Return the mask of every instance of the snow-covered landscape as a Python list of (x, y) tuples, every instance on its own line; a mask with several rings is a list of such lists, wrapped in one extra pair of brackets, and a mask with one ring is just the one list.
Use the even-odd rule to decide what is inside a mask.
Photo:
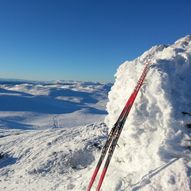
[[(86, 174), (87, 167), (92, 164), (95, 159), (93, 152), (101, 148), (102, 143), (106, 137), (107, 129), (103, 123), (106, 113), (105, 106), (108, 99), (107, 94), (111, 87), (111, 84), (106, 84), (86, 82), (68, 82), (64, 81), (52, 82), (41, 82), (5, 81), (1, 80), (0, 85), (0, 103), (1, 107), (0, 116), (0, 155), (0, 190), (69, 190), (81, 190), (81, 186), (76, 184), (81, 175), (81, 181), (87, 181), (88, 177), (84, 178), (81, 173)], [(84, 187), (87, 185), (84, 183)]]
[[(48, 82), (5, 80), (0, 80), (0, 190), (5, 191), (77, 191), (86, 190), (90, 179), (108, 135), (109, 130), (113, 126), (132, 92), (147, 62), (151, 62), (151, 67), (129, 115), (120, 138), (101, 189), (103, 191), (191, 191), (191, 78), (191, 35), (180, 39), (171, 45), (156, 45), (136, 59), (131, 61), (127, 61), (120, 65), (115, 75), (115, 82), (106, 84), (102, 83), (67, 81)], [(96, 190), (97, 179), (91, 190)]]

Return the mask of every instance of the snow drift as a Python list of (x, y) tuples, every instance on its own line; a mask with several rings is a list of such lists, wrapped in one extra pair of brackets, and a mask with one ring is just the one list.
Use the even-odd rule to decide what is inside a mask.
[[(124, 127), (122, 134), (119, 141), (119, 146), (116, 150), (106, 179), (103, 185), (103, 190), (138, 190), (180, 190), (189, 190), (190, 182), (189, 178), (191, 170), (189, 161), (191, 157), (190, 150), (191, 143), (190, 136), (191, 130), (187, 128), (187, 124), (191, 123), (191, 117), (189, 114), (191, 110), (191, 36), (187, 36), (177, 41), (173, 44), (168, 46), (164, 45), (155, 46), (133, 61), (127, 61), (120, 66), (115, 76), (116, 80), (109, 94), (109, 100), (107, 107), (108, 114), (105, 120), (106, 124), (111, 128), (117, 119), (125, 104), (128, 98), (132, 92), (144, 67), (145, 63), (150, 62), (152, 63), (151, 67), (144, 84), (137, 98)], [(112, 181), (113, 184), (106, 184)]]

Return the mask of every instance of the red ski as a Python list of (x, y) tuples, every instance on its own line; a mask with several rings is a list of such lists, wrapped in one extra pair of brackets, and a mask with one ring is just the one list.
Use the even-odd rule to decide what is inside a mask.
[(150, 65), (150, 63), (148, 63), (145, 67), (140, 78), (139, 79), (135, 88), (133, 92), (129, 98), (119, 117), (117, 121), (114, 125), (110, 132), (107, 140), (102, 150), (101, 155), (98, 162), (90, 181), (88, 186), (87, 191), (90, 191), (94, 182), (98, 172), (107, 153), (108, 153), (106, 161), (100, 177), (96, 191), (99, 191), (101, 187), (103, 181), (109, 165), (116, 146), (121, 133), (127, 117), (135, 100), (138, 93), (141, 87), (148, 72)]

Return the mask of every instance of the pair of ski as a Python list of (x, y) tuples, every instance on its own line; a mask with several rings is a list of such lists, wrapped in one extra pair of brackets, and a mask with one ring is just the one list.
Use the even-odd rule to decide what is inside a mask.
[[(95, 180), (99, 170), (106, 155), (107, 155), (107, 160), (106, 158), (105, 164), (103, 169), (97, 186), (96, 191), (99, 191), (103, 182), (104, 178), (111, 160), (113, 154), (119, 138), (121, 133), (127, 117), (135, 100), (138, 93), (141, 87), (148, 72), (150, 65), (150, 63), (147, 63), (145, 67), (140, 78), (139, 79), (135, 88), (133, 92), (129, 98), (119, 117), (117, 121), (114, 125), (110, 132), (107, 140), (102, 150), (101, 155), (92, 176), (88, 186), (87, 191), (90, 191)], [(107, 154), (108, 152), (108, 156)]]

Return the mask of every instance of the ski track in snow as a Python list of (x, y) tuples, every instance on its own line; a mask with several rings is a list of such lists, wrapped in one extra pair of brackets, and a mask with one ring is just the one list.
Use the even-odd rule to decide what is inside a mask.
[[(126, 62), (119, 67), (115, 76), (116, 80), (109, 93), (109, 101), (105, 110), (107, 99), (107, 94), (110, 89), (111, 84), (105, 84), (85, 82), (60, 81), (56, 83), (52, 82), (0, 82), (0, 190), (7, 191), (71, 191), (86, 190), (89, 181), (99, 157), (101, 149), (107, 138), (108, 130), (116, 121), (129, 96), (132, 92), (143, 69), (145, 62), (149, 60), (153, 63), (125, 125), (112, 159), (101, 190), (108, 191), (191, 191), (191, 155), (190, 151), (191, 131), (187, 124), (191, 124), (191, 95), (190, 91), (191, 87), (191, 36), (187, 36), (170, 45), (161, 45), (153, 47), (135, 60)], [(92, 190), (95, 190), (98, 180), (96, 180)]]

